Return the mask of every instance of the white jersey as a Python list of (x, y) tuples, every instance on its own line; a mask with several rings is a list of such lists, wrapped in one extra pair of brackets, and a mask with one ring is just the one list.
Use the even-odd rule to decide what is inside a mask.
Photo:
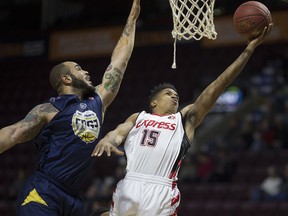
[(178, 207), (180, 202), (180, 193), (176, 185), (177, 175), (182, 161), (190, 146), (189, 142), (183, 127), (181, 113), (164, 116), (149, 114), (143, 111), (137, 117), (135, 125), (127, 136), (124, 146), (127, 158), (127, 172), (124, 179), (118, 182), (117, 187), (113, 195), (113, 199), (112, 206), (110, 210), (110, 216), (176, 216)]
[[(182, 121), (182, 116), (180, 112), (171, 115), (161, 116), (147, 113), (143, 110), (137, 118), (136, 123), (128, 135), (124, 145), (125, 150), (127, 157), (127, 172), (139, 173), (167, 178), (177, 180), (177, 174), (182, 161), (190, 146), (188, 141), (188, 145)], [(186, 142), (183, 141), (185, 137)]]

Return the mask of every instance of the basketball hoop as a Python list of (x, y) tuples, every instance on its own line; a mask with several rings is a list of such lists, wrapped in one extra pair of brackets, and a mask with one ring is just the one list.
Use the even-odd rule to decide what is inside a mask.
[(176, 41), (182, 39), (189, 40), (193, 38), (196, 40), (200, 40), (202, 37), (206, 37), (209, 39), (215, 40), (217, 36), (215, 29), (214, 22), (214, 6), (215, 0), (169, 0), (172, 11), (173, 21), (173, 27), (172, 36), (174, 39), (174, 58), (172, 68), (176, 69)]

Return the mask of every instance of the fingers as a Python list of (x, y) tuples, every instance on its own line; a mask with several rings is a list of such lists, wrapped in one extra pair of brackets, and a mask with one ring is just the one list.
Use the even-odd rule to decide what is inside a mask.
[(112, 156), (111, 155), (111, 148), (110, 147), (106, 147), (105, 150), (108, 157)]
[(270, 33), (271, 32), (273, 27), (273, 23), (270, 23), (268, 27), (268, 30), (267, 31), (269, 35)]
[(251, 46), (254, 46), (254, 48), (258, 46), (259, 44), (263, 43), (263, 42), (268, 36), (272, 30), (273, 26), (273, 23), (270, 23), (269, 26), (264, 28), (260, 36), (250, 41), (248, 41), (248, 45), (251, 44)]
[(114, 148), (111, 150), (116, 154), (120, 156), (125, 154), (123, 153), (125, 152), (118, 150), (120, 149)]
[(266, 34), (268, 29), (268, 27), (265, 27), (261, 35), (263, 38)]
[(92, 155), (90, 156), (96, 156), (100, 157), (103, 153), (104, 151), (104, 147), (100, 145), (97, 145), (93, 151)]
[(105, 151), (108, 157), (112, 156), (111, 155), (111, 152), (113, 152), (117, 155), (124, 155), (124, 152), (120, 150), (113, 146), (106, 146), (100, 145), (98, 144), (95, 148), (91, 156), (95, 156), (99, 157), (103, 155), (103, 154)]
[(265, 27), (261, 35), (262, 37), (266, 37), (264, 36), (269, 35), (272, 30), (273, 24), (274, 23), (270, 23), (268, 27)]
[(103, 155), (104, 151), (108, 154), (106, 155), (109, 156), (111, 155), (111, 151), (109, 147), (105, 146), (107, 147), (105, 147), (101, 145), (97, 145), (94, 150), (91, 156), (95, 156), (99, 157)]
[(262, 37), (266, 37), (264, 36), (268, 34), (268, 27), (265, 27), (261, 35)]

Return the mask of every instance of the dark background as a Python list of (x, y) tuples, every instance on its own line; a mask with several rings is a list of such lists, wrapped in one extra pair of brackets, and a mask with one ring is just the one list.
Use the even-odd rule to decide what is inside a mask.
[[(130, 114), (147, 108), (147, 98), (152, 87), (161, 82), (172, 82), (179, 91), (181, 106), (192, 102), (208, 83), (215, 79), (245, 48), (245, 44), (217, 47), (204, 48), (198, 40), (187, 43), (179, 43), (177, 47), (177, 70), (171, 69), (173, 49), (173, 44), (139, 47), (135, 47), (126, 72), (119, 94), (107, 111), (104, 127), (104, 133), (112, 129), (127, 118)], [(119, 25), (124, 26), (132, 4), (132, 0), (112, 0), (108, 1), (90, 0), (0, 0), (0, 54), (4, 44), (8, 41), (23, 40), (40, 36), (47, 42), (50, 33), (55, 31), (83, 29)], [(38, 57), (10, 57), (0, 58), (0, 128), (14, 123), (20, 120), (36, 105), (57, 94), (50, 87), (48, 78), (50, 69), (58, 62), (49, 60), (47, 51)], [(24, 169), (28, 174), (33, 171), (35, 158), (37, 154), (31, 141), (17, 146), (0, 155), (0, 215), (14, 215), (15, 194), (10, 194), (16, 187), (13, 182), (17, 179), (18, 171)], [(287, 41), (277, 41), (270, 43), (265, 43), (256, 50), (240, 76), (234, 83), (241, 88), (246, 99), (250, 98), (252, 90), (256, 84), (251, 82), (251, 78), (260, 74), (265, 66), (273, 65), (278, 71), (276, 76), (284, 80), (284, 86), (287, 80), (287, 66), (288, 52)], [(136, 41), (138, 31), (158, 30), (172, 30), (172, 16), (168, 0), (141, 0), (141, 13), (137, 24)], [(68, 59), (79, 63), (83, 69), (88, 70), (94, 83), (98, 85), (110, 60), (110, 56)], [(87, 189), (91, 183), (93, 176), (103, 177), (113, 175), (118, 164), (118, 159), (114, 156), (111, 160), (104, 157), (97, 160), (95, 171), (84, 186), (83, 191)], [(235, 0), (215, 0), (215, 17), (227, 16), (232, 15), (238, 6), (245, 1)], [(270, 10), (273, 15), (273, 11), (288, 10), (288, 3), (284, 0), (261, 0)], [(228, 123), (223, 122), (220, 127), (225, 128)], [(280, 58), (281, 66), (276, 64)], [(183, 206), (186, 197), (183, 197)], [(202, 126), (198, 129), (201, 133)], [(210, 139), (216, 139), (212, 135)], [(228, 114), (223, 113), (222, 117)], [(211, 215), (216, 216), (215, 212)]]

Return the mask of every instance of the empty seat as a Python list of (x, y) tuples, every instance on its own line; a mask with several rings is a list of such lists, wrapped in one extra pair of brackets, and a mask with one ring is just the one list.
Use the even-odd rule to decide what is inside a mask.
[(288, 214), (288, 203), (286, 202), (281, 202), (278, 204), (277, 211), (277, 216), (287, 216)]
[(246, 184), (244, 183), (240, 184), (234, 183), (229, 185), (228, 193), (227, 194), (226, 199), (230, 200), (239, 201), (245, 200), (249, 199), (250, 193), (250, 187)]
[(211, 187), (211, 191), (208, 197), (208, 200), (219, 200), (228, 199), (225, 197), (227, 197), (229, 189), (229, 185), (225, 184), (213, 184)]
[(235, 212), (235, 216), (256, 216), (259, 209), (259, 205), (258, 203), (246, 202), (242, 202), (239, 207), (239, 208), (237, 212)]
[(181, 193), (182, 199), (185, 199), (191, 201), (200, 201), (204, 200), (209, 199), (210, 193), (211, 195), (211, 190), (212, 186), (208, 184), (194, 184), (192, 185), (183, 185), (179, 186)]
[[(278, 211), (278, 205), (280, 205), (276, 202), (263, 202), (259, 204), (259, 208), (257, 212), (257, 215), (266, 216), (278, 216), (277, 209)], [(287, 211), (286, 213), (288, 213)]]
[(221, 215), (224, 216), (234, 216), (237, 211), (238, 211), (240, 203), (237, 201), (233, 201), (233, 198), (231, 198), (231, 201), (226, 201), (222, 203)]
[(203, 206), (203, 210), (200, 215), (203, 216), (220, 216), (221, 213), (222, 203), (221, 201), (209, 201), (205, 202)]
[(199, 201), (198, 202), (192, 201), (188, 201), (182, 200), (180, 205), (179, 208), (178, 214), (181, 215), (201, 215), (201, 214), (203, 211), (203, 202)]

